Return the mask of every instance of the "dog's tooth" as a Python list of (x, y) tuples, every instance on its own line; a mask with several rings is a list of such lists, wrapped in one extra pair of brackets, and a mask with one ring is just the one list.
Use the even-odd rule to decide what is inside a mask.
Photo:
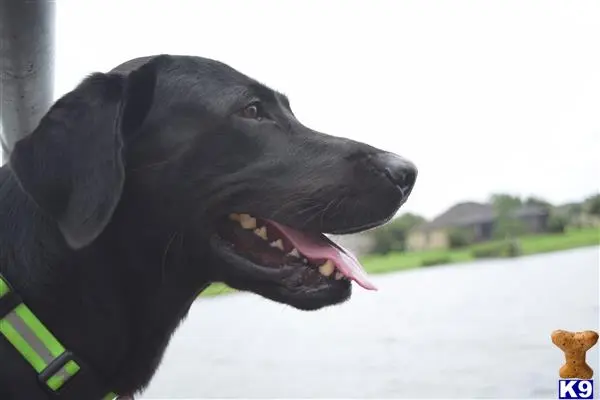
[(240, 220), (240, 214), (232, 213), (228, 215), (230, 220), (239, 222)]
[(276, 248), (277, 248), (283, 251), (284, 249), (283, 243), (281, 239), (278, 239), (270, 243), (270, 246)]
[(248, 214), (240, 214), (239, 219), (240, 225), (245, 229), (252, 229), (256, 228), (257, 224), (256, 223), (256, 219), (251, 216)]
[(326, 276), (330, 276), (333, 272), (335, 268), (335, 267), (332, 261), (331, 260), (327, 260), (325, 263), (320, 266), (319, 267), (319, 271), (322, 275)]
[(337, 271), (336, 270), (335, 276), (335, 280), (339, 280), (343, 278), (344, 276), (341, 272)]
[(265, 226), (264, 226), (254, 230), (254, 233), (258, 236), (262, 238), (263, 240), (267, 240), (268, 238), (267, 234), (267, 230)]
[(289, 256), (297, 258), (301, 258), (300, 254), (296, 248), (294, 248), (288, 253), (288, 257)]

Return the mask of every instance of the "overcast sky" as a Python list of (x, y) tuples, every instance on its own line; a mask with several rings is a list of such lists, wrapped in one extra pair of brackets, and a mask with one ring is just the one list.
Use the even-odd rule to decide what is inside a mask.
[(431, 217), (460, 200), (485, 200), (492, 192), (509, 192), (525, 196), (535, 194), (554, 202), (577, 200), (600, 189), (600, 1), (422, 1), (279, 0), (269, 1), (204, 1), (62, 0), (58, 2), (56, 97), (73, 88), (83, 77), (94, 71), (106, 71), (130, 58), (157, 53), (189, 54), (218, 59), (288, 95), (298, 119), (315, 130), (359, 140), (413, 159), (421, 171), (416, 188), (404, 209)]

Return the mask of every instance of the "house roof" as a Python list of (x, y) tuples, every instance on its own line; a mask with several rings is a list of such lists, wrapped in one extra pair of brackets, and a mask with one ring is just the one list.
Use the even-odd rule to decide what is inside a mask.
[[(493, 206), (488, 203), (464, 202), (455, 205), (443, 213), (432, 220), (424, 223), (416, 227), (414, 231), (427, 231), (440, 228), (453, 227), (457, 227), (479, 223), (491, 222), (495, 219), (496, 213)], [(523, 205), (514, 212), (516, 217), (523, 217), (543, 215), (548, 212), (546, 208), (536, 205)]]

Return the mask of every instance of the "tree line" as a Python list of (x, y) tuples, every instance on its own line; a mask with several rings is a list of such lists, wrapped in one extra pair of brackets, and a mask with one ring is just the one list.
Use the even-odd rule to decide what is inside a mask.
[[(489, 202), (495, 209), (496, 217), (493, 229), (493, 238), (502, 239), (519, 236), (524, 233), (525, 228), (521, 220), (516, 217), (514, 211), (525, 205), (533, 205), (545, 208), (549, 211), (549, 216), (547, 228), (548, 232), (561, 233), (569, 226), (577, 227), (582, 225), (590, 217), (596, 221), (600, 221), (600, 194), (595, 194), (580, 202), (559, 206), (555, 206), (549, 202), (539, 197), (531, 197), (523, 198), (504, 193), (490, 195)], [(404, 213), (393, 220), (389, 223), (370, 232), (373, 239), (372, 253), (383, 254), (391, 252), (407, 250), (407, 240), (409, 232), (416, 227), (426, 222), (425, 217), (412, 213)], [(448, 233), (449, 247), (454, 248), (466, 246), (473, 242), (470, 231), (458, 228), (453, 228)]]

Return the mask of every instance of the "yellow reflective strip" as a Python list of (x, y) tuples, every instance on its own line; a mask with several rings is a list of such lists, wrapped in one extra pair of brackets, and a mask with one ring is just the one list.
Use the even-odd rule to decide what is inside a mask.
[(71, 376), (75, 375), (80, 369), (80, 367), (75, 361), (71, 360), (65, 365), (65, 369), (67, 373)]
[[(62, 354), (65, 350), (61, 344), (39, 320), (26, 305), (21, 304), (13, 310), (12, 315), (16, 314), (35, 335), (55, 358)], [(29, 344), (7, 319), (0, 319), (0, 333), (5, 337), (35, 370), (36, 372), (41, 373), (48, 365), (45, 361)], [(80, 367), (75, 361), (71, 360), (53, 376), (48, 379), (46, 383), (52, 389), (56, 391), (62, 387), (66, 381), (72, 377), (80, 371)], [(7, 282), (0, 276), (0, 298), (10, 292)], [(111, 392), (106, 395), (102, 400), (118, 400), (118, 395)]]
[(54, 375), (49, 378), (46, 382), (47, 386), (53, 390), (56, 391), (58, 390), (63, 386), (65, 382), (65, 378), (61, 375)]
[(51, 355), (55, 358), (62, 354), (65, 350), (63, 346), (58, 341), (42, 323), (37, 318), (25, 304), (20, 304), (15, 310), (17, 314), (25, 323), (46, 348)]
[(39, 373), (45, 369), (47, 365), (43, 358), (38, 355), (34, 350), (12, 325), (9, 321), (3, 318), (0, 322), (0, 331), (6, 338), (28, 362), (35, 370)]
[(60, 369), (52, 376), (47, 379), (46, 383), (48, 387), (55, 391), (59, 390), (62, 386), (78, 372), (80, 368), (78, 364), (71, 360), (64, 366)]
[(2, 297), (10, 291), (8, 286), (6, 282), (1, 278), (0, 279), (0, 298)]

